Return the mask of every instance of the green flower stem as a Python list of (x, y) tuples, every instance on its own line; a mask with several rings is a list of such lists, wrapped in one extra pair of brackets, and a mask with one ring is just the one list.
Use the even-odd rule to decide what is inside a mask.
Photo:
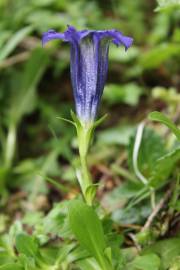
[(91, 140), (92, 140), (95, 128), (102, 123), (102, 121), (108, 116), (106, 115), (105, 115), (98, 120), (94, 122), (93, 121), (87, 122), (81, 121), (72, 110), (71, 114), (73, 121), (68, 120), (61, 118), (62, 119), (73, 124), (76, 128), (78, 141), (79, 153), (81, 165), (81, 173), (77, 170), (77, 175), (80, 186), (85, 200), (88, 205), (92, 205), (92, 202), (96, 193), (97, 187), (97, 185), (94, 185), (88, 168), (87, 159), (88, 152)]
[(85, 195), (84, 196), (86, 200), (86, 192), (88, 187), (92, 185), (92, 181), (90, 173), (88, 168), (87, 159), (88, 152), (91, 139), (93, 135), (93, 125), (91, 124), (86, 124), (86, 125), (82, 123), (77, 129), (77, 135), (78, 139), (79, 151), (81, 166), (81, 173), (80, 180), (79, 180), (83, 195)]
[(81, 156), (80, 155), (81, 167), (82, 171), (82, 175), (84, 183), (83, 192), (83, 194), (88, 187), (89, 186), (92, 184), (91, 178), (88, 168), (87, 161), (87, 157)]

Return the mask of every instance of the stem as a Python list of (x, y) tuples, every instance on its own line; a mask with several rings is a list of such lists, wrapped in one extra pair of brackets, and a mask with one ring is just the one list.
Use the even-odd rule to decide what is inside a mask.
[[(88, 167), (87, 161), (87, 157), (90, 144), (91, 140), (92, 139), (94, 130), (97, 125), (101, 123), (102, 119), (98, 121), (94, 122), (83, 122), (79, 119), (72, 113), (72, 118), (73, 118), (77, 133), (79, 152), (81, 167), (81, 171), (77, 170), (77, 176), (83, 195), (85, 200), (88, 205), (92, 206), (93, 199), (95, 194), (94, 191), (94, 187)], [(95, 258), (102, 270), (113, 270), (113, 268), (110, 262), (107, 258), (105, 254), (97, 251), (97, 255)]]
[(96, 192), (96, 186), (98, 185), (93, 185), (92, 179), (88, 169), (87, 160), (87, 156), (89, 148), (90, 143), (93, 136), (94, 131), (97, 126), (100, 125), (107, 115), (105, 115), (98, 120), (96, 121), (93, 120), (85, 121), (77, 117), (75, 113), (71, 110), (71, 114), (73, 121), (69, 121), (76, 127), (78, 141), (79, 153), (81, 165), (81, 172), (80, 170), (76, 170), (76, 174), (82, 191), (84, 197), (88, 205), (92, 205), (92, 202)]
[(83, 187), (83, 194), (89, 185), (90, 186), (92, 183), (90, 174), (88, 169), (87, 160), (87, 156), (80, 156), (81, 166), (83, 180), (84, 184)]
[(81, 166), (81, 173), (79, 176), (79, 180), (78, 178), (82, 191), (83, 195), (87, 202), (86, 196), (86, 192), (88, 187), (92, 185), (92, 181), (91, 176), (89, 172), (87, 161), (87, 156), (91, 139), (93, 134), (93, 128), (92, 124), (87, 125), (83, 124), (77, 128), (78, 143), (79, 147), (79, 151)]

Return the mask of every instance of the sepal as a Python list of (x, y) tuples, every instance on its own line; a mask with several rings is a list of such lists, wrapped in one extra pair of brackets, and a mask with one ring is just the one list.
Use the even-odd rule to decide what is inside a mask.
[(58, 119), (71, 124), (75, 126), (75, 123), (72, 121), (68, 119), (58, 116), (59, 117), (55, 117)]

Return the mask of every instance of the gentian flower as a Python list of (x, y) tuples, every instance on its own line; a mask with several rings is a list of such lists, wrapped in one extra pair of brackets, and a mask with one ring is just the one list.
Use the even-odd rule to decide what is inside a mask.
[(126, 51), (132, 44), (133, 40), (131, 37), (125, 36), (120, 32), (116, 30), (101, 30), (97, 31), (93, 30), (87, 30), (77, 31), (73, 26), (68, 26), (68, 29), (63, 33), (59, 33), (53, 30), (49, 30), (49, 31), (43, 34), (42, 41), (43, 45), (49, 41), (55, 39), (60, 39), (71, 44), (71, 79), (72, 83), (75, 102), (76, 112), (77, 116), (81, 122), (87, 124), (94, 121), (96, 117), (97, 111), (103, 91), (107, 75), (108, 67), (108, 54), (110, 42), (111, 42), (118, 46), (123, 45)]

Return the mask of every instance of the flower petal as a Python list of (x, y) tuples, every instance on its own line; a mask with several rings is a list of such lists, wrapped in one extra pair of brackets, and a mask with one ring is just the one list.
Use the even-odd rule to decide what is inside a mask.
[(80, 42), (80, 40), (84, 38), (92, 32), (91, 30), (87, 30), (77, 31), (75, 27), (71, 26), (68, 25), (68, 28), (64, 33), (66, 40), (68, 40), (70, 42)]
[(66, 41), (64, 33), (59, 33), (52, 29), (51, 29), (47, 32), (43, 33), (42, 40), (42, 44), (43, 46), (48, 42), (55, 39), (61, 39), (65, 41)]
[(133, 40), (131, 37), (125, 36), (119, 31), (113, 29), (111, 30), (102, 30), (98, 31), (94, 30), (88, 30), (78, 31), (72, 26), (68, 26), (67, 30), (63, 33), (58, 33), (54, 30), (50, 30), (46, 33), (43, 34), (42, 43), (45, 44), (49, 41), (55, 39), (61, 39), (71, 44), (71, 78), (73, 89), (74, 96), (75, 100), (76, 112), (79, 119), (85, 122), (94, 121), (99, 105), (103, 91), (107, 75), (108, 67), (108, 55), (110, 42), (112, 42), (118, 46), (123, 45), (126, 50), (132, 45)]
[(113, 43), (117, 45), (117, 46), (122, 45), (124, 45), (126, 50), (131, 46), (133, 42), (133, 38), (126, 36), (124, 36), (121, 32), (117, 31), (114, 31), (116, 32), (112, 34), (114, 38), (113, 41)]

